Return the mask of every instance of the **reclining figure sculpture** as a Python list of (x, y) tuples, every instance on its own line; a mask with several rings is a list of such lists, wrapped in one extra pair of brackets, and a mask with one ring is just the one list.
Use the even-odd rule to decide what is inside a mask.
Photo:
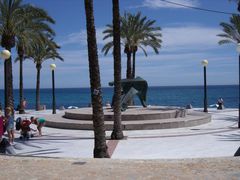
[[(147, 107), (146, 102), (146, 97), (148, 86), (147, 81), (141, 78), (142, 77), (137, 77), (134, 79), (122, 79), (121, 82), (122, 89), (121, 104), (121, 110), (124, 111), (126, 110), (128, 106), (128, 102), (132, 99), (133, 99), (134, 95), (136, 95), (138, 96), (143, 107)], [(114, 82), (109, 82), (109, 86), (113, 86), (114, 84)], [(114, 105), (114, 97), (113, 95), (112, 102), (112, 108)]]

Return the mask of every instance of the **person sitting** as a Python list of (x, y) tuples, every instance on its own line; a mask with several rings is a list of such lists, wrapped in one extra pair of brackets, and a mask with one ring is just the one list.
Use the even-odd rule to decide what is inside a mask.
[(43, 118), (34, 118), (33, 115), (30, 119), (32, 124), (33, 124), (37, 125), (37, 129), (39, 133), (39, 136), (42, 136), (42, 128), (45, 124), (46, 120)]
[(223, 99), (221, 98), (219, 98), (217, 102), (218, 107), (217, 108), (218, 110), (222, 110), (224, 107), (223, 103), (224, 103)]

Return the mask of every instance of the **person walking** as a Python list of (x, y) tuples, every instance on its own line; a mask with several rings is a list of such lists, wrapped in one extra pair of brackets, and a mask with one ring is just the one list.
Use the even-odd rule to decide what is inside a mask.
[(22, 103), (23, 109), (26, 109), (27, 105), (27, 103), (26, 98), (24, 98)]

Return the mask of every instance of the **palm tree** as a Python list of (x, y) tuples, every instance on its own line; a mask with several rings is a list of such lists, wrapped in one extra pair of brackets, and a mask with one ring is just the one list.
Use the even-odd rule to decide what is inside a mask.
[[(229, 23), (225, 23), (223, 22), (219, 24), (222, 26), (224, 33), (217, 35), (219, 36), (223, 38), (223, 39), (219, 41), (220, 46), (221, 45), (223, 44), (230, 43), (239, 44), (240, 42), (240, 15), (232, 15), (232, 17), (230, 19), (230, 25)], [(238, 128), (240, 128), (240, 105), (239, 108), (239, 113)], [(239, 56), (239, 70), (240, 68), (240, 54)], [(240, 79), (240, 69), (239, 71), (239, 81)], [(239, 89), (240, 91), (240, 86)], [(240, 96), (239, 97), (240, 99)]]
[[(161, 28), (159, 27), (154, 27), (154, 25), (156, 21), (154, 20), (147, 20), (147, 16), (141, 17), (141, 13), (140, 12), (135, 15), (136, 14), (125, 13), (123, 17), (121, 19), (121, 35), (122, 43), (124, 46), (124, 51), (127, 55), (127, 77), (128, 79), (130, 75), (132, 77), (130, 78), (135, 78), (135, 58), (138, 48), (142, 49), (146, 57), (147, 55), (146, 51), (144, 48), (148, 46), (149, 46), (153, 49), (155, 53), (159, 53), (158, 49), (161, 47), (161, 38), (160, 40), (161, 34), (160, 32)], [(105, 35), (104, 39), (107, 39), (113, 36), (113, 29), (111, 25), (107, 25), (107, 29), (102, 33), (107, 34)], [(102, 50), (104, 53), (106, 55), (112, 47), (113, 43), (110, 41), (104, 46)], [(131, 66), (131, 56), (133, 57), (133, 61)], [(131, 72), (131, 75), (128, 74)]]
[(17, 47), (16, 45), (18, 56), (19, 57), (15, 60), (20, 62), (19, 63), (19, 104), (20, 106), (19, 113), (22, 114), (24, 113), (23, 102), (23, 62), (24, 56), (26, 51), (31, 51), (31, 47), (30, 45), (36, 41), (40, 42), (39, 41), (40, 34), (48, 33), (51, 35), (55, 35), (54, 31), (48, 26), (47, 22), (54, 23), (55, 23), (53, 19), (42, 9), (30, 6), (27, 6), (23, 9), (24, 13), (24, 17), (26, 20), (18, 28), (20, 33), (16, 35), (17, 41), (16, 40)]
[(224, 33), (216, 35), (223, 38), (223, 39), (218, 42), (219, 44), (220, 45), (228, 43), (240, 43), (240, 15), (232, 15), (232, 17), (230, 19), (230, 24), (224, 22), (220, 23), (220, 26), (222, 26)]
[[(21, 0), (0, 0), (0, 26), (1, 42), (1, 46), (5, 48), (11, 52), (11, 50), (15, 45), (15, 38), (17, 33), (18, 35), (18, 28), (17, 28), (21, 23), (23, 20), (23, 18), (21, 18), (23, 14), (22, 7), (23, 7), (22, 2)], [(5, 94), (5, 107), (9, 106), (13, 108), (14, 107), (13, 92), (13, 87), (12, 68), (12, 64), (11, 57), (7, 60), (5, 60), (4, 65), (4, 87), (5, 91), (4, 96)]]
[(42, 38), (42, 42), (39, 42), (31, 44), (32, 48), (30, 54), (27, 54), (27, 57), (32, 59), (34, 62), (36, 66), (37, 72), (36, 91), (36, 107), (35, 107), (37, 111), (40, 110), (40, 74), (42, 66), (42, 63), (46, 61), (46, 60), (53, 59), (53, 60), (58, 59), (62, 61), (63, 61), (63, 59), (56, 50), (60, 48), (52, 39), (50, 39), (47, 37), (43, 36)]
[[(127, 38), (132, 36), (128, 33), (132, 33), (129, 30), (129, 25), (128, 16), (131, 15), (126, 13), (123, 15), (125, 16), (120, 18), (120, 23), (121, 29), (120, 33), (121, 41), (120, 43), (124, 46), (124, 52), (127, 56), (127, 63), (126, 78), (129, 79), (132, 77), (131, 74), (131, 54), (132, 54), (130, 46), (130, 40), (131, 39)], [(103, 39), (103, 40), (114, 37), (113, 36), (113, 25), (109, 25), (108, 23), (107, 28), (107, 29), (102, 32), (105, 34), (106, 34)], [(110, 49), (113, 48), (113, 41), (109, 41), (111, 42), (106, 43), (102, 49), (102, 52), (104, 52), (104, 55), (107, 55)]]
[[(37, 16), (41, 16), (41, 11), (38, 9), (27, 4), (23, 4), (21, 0), (0, 0), (0, 26), (1, 42), (1, 46), (5, 48), (10, 51), (15, 46), (16, 42), (16, 38), (19, 37), (22, 32), (24, 24), (25, 25), (29, 23), (25, 23), (30, 20), (28, 19), (33, 19)], [(5, 94), (5, 107), (7, 106), (14, 107), (13, 90), (12, 66), (12, 63), (11, 56), (9, 59), (5, 61), (4, 66), (4, 71), (5, 77), (4, 81), (5, 91), (4, 96)], [(34, 9), (34, 11), (31, 10)]]
[(114, 105), (113, 109), (114, 113), (114, 122), (113, 131), (111, 135), (111, 139), (123, 139), (124, 136), (123, 136), (121, 120), (121, 55), (120, 36), (120, 27), (119, 8), (119, 1), (117, 0), (112, 0), (113, 6), (113, 35), (114, 51), (113, 55), (114, 55), (114, 99)]
[(130, 44), (132, 53), (133, 53), (132, 72), (132, 78), (135, 78), (135, 61), (136, 53), (138, 50), (138, 48), (142, 49), (143, 53), (144, 51), (145, 56), (147, 56), (146, 50), (143, 48), (149, 46), (153, 49), (156, 54), (159, 54), (159, 50), (157, 50), (161, 48), (161, 42), (162, 42), (160, 38), (162, 36), (160, 32), (161, 28), (159, 27), (155, 27), (154, 25), (156, 21), (154, 20), (147, 20), (147, 18), (146, 16), (142, 17), (140, 12), (139, 11), (136, 15), (132, 15), (132, 27), (131, 27), (134, 33), (132, 33), (131, 42)]
[(109, 155), (107, 149), (105, 133), (104, 118), (102, 100), (100, 77), (98, 58), (97, 47), (96, 38), (96, 34), (94, 22), (93, 7), (93, 0), (85, 0), (85, 12), (86, 16), (87, 36), (88, 50), (89, 72), (90, 78), (91, 94), (91, 98), (93, 114), (92, 119), (93, 117), (94, 135), (95, 142), (94, 149), (94, 158), (109, 158)]
[(18, 45), (17, 44), (17, 49), (18, 57), (15, 61), (15, 62), (19, 61), (19, 106), (20, 104), (19, 114), (24, 114), (25, 112), (23, 106), (23, 65), (24, 53), (24, 49), (26, 49), (23, 44), (21, 45), (20, 41)]

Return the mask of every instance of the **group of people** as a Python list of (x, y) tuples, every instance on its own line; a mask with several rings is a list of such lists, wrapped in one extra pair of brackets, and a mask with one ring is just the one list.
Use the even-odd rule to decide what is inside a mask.
[[(10, 107), (6, 107), (5, 110), (5, 117), (2, 113), (2, 111), (0, 111), (0, 144), (2, 140), (2, 136), (3, 136), (5, 132), (7, 132), (9, 143), (12, 145), (14, 142), (14, 110)], [(32, 117), (30, 119), (31, 123), (36, 125), (37, 127), (38, 132), (39, 136), (42, 136), (42, 127), (43, 127), (45, 123), (45, 119), (44, 118), (40, 118)]]

